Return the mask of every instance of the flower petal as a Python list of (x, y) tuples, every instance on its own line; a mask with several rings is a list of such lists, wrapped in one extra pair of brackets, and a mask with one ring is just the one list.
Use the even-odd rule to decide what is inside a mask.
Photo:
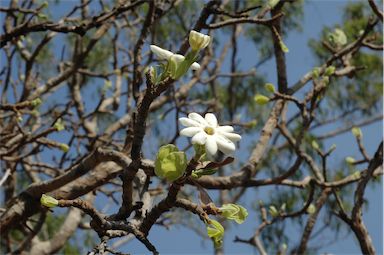
[(233, 142), (237, 142), (237, 141), (241, 140), (241, 136), (235, 133), (220, 132), (220, 136), (221, 135), (225, 137)]
[(215, 115), (211, 113), (207, 113), (205, 116), (205, 119), (208, 123), (210, 125), (213, 127), (217, 127), (218, 124), (217, 119)]
[(160, 59), (162, 60), (166, 60), (170, 58), (170, 57), (175, 54), (167, 50), (161, 48), (155, 45), (150, 45), (150, 48), (153, 53)]
[(194, 135), (192, 139), (192, 144), (196, 144), (196, 143), (201, 145), (205, 144), (207, 139), (207, 135), (204, 131), (200, 132)]
[(196, 121), (201, 124), (203, 125), (207, 125), (207, 122), (206, 121), (200, 114), (196, 113), (191, 113), (188, 115), (188, 119), (189, 118)]
[(200, 69), (200, 64), (199, 64), (196, 62), (195, 62), (191, 65), (191, 69), (196, 71)]
[(189, 127), (197, 127), (201, 126), (200, 123), (194, 120), (184, 117), (180, 118), (179, 119), (179, 123), (184, 126)]
[(233, 132), (234, 130), (235, 129), (231, 126), (221, 126), (217, 127), (217, 130), (221, 132)]
[(191, 137), (198, 133), (199, 132), (203, 131), (201, 127), (188, 127), (186, 128), (185, 128), (180, 131), (180, 135), (187, 136), (187, 137)]
[(225, 154), (228, 155), (232, 154), (235, 150), (236, 148), (234, 143), (228, 139), (220, 135), (216, 135), (216, 139), (217, 145), (219, 150)]
[(185, 57), (183, 55), (177, 54), (173, 54), (171, 57), (172, 59), (178, 63), (180, 63), (185, 60)]
[(218, 145), (217, 145), (215, 137), (210, 135), (207, 135), (206, 146), (206, 150), (208, 154), (212, 156), (216, 154), (218, 150)]

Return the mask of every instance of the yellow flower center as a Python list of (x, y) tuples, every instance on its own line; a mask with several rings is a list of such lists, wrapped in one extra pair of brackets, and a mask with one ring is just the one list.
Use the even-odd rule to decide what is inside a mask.
[(204, 130), (208, 135), (213, 135), (214, 133), (214, 129), (211, 127), (205, 127)]

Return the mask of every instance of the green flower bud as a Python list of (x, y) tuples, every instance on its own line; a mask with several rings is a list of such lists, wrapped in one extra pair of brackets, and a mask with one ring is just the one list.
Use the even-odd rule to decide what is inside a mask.
[(264, 87), (265, 87), (266, 90), (272, 93), (275, 93), (275, 86), (271, 83), (266, 83)]
[(354, 172), (352, 176), (353, 178), (353, 179), (357, 180), (360, 179), (361, 175), (361, 172), (359, 171), (355, 171), (357, 172)]
[(324, 75), (329, 76), (333, 74), (334, 74), (334, 73), (336, 69), (334, 66), (328, 66), (325, 70)]
[(222, 241), (224, 234), (224, 229), (223, 227), (218, 221), (214, 220), (209, 220), (209, 225), (207, 225), (207, 233), (209, 237), (213, 240), (215, 248), (216, 247), (221, 247), (223, 241)]
[(32, 107), (36, 107), (40, 105), (42, 102), (43, 101), (39, 98), (37, 98), (31, 101), (31, 103)]
[(224, 204), (223, 206), (219, 208), (221, 212), (221, 215), (226, 218), (231, 220), (235, 220), (236, 223), (241, 224), (244, 222), (248, 215), (248, 214), (247, 210), (243, 207), (239, 205), (235, 204)]
[(355, 163), (356, 161), (354, 158), (349, 156), (350, 157), (346, 157), (345, 159), (346, 163), (351, 165)]
[(155, 173), (158, 177), (163, 178), (169, 181), (174, 181), (183, 175), (187, 166), (187, 158), (185, 152), (179, 151), (175, 145), (170, 144), (160, 147), (155, 162)]
[(50, 208), (55, 207), (58, 205), (58, 200), (57, 200), (54, 198), (50, 196), (43, 194), (41, 197), (40, 202), (43, 206), (48, 207)]
[(315, 67), (312, 71), (312, 77), (316, 79), (317, 78), (320, 76), (320, 68), (319, 67)]
[(332, 145), (329, 150), (329, 153), (333, 152), (336, 148), (337, 147), (336, 144), (332, 144)]
[(260, 94), (256, 94), (254, 98), (255, 102), (260, 105), (264, 105), (268, 103), (270, 100), (269, 98), (265, 96)]
[(272, 217), (276, 217), (279, 216), (279, 213), (275, 206), (271, 205), (270, 207), (269, 205), (269, 213), (270, 213)]
[(62, 143), (61, 145), (60, 143), (60, 150), (62, 150), (64, 152), (68, 152), (69, 150), (69, 146), (66, 144)]
[(343, 30), (336, 28), (333, 33), (329, 34), (329, 41), (334, 44), (338, 46), (343, 46), (347, 44), (347, 38)]
[(61, 131), (65, 129), (65, 126), (61, 118), (59, 118), (55, 123), (53, 127), (58, 131)]
[(319, 145), (314, 139), (311, 144), (312, 146), (315, 150), (319, 150)]
[(280, 40), (279, 43), (281, 48), (283, 52), (288, 53), (289, 51), (289, 49), (288, 48), (282, 40)]
[(352, 134), (357, 138), (361, 138), (363, 135), (361, 129), (358, 127), (353, 127), (351, 130)]
[(312, 202), (308, 207), (306, 211), (308, 214), (312, 214), (316, 212), (316, 208), (314, 204), (313, 206)]

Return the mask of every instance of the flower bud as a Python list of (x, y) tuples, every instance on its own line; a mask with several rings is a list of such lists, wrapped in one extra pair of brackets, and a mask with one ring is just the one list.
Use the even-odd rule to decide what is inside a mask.
[(158, 177), (163, 178), (169, 181), (174, 181), (183, 175), (187, 166), (187, 159), (186, 155), (183, 151), (179, 151), (175, 145), (169, 144), (161, 147), (158, 152), (155, 162), (155, 173)]
[(260, 94), (256, 94), (254, 98), (255, 102), (260, 105), (264, 105), (268, 103), (270, 100), (269, 98), (265, 96)]
[(207, 47), (210, 41), (210, 36), (197, 32), (193, 30), (192, 30), (189, 35), (189, 42), (192, 49), (192, 50), (196, 51), (201, 50)]
[(264, 87), (265, 87), (265, 88), (268, 92), (275, 93), (275, 88), (273, 84), (271, 83), (266, 83)]
[(356, 161), (354, 158), (349, 156), (350, 157), (346, 157), (345, 159), (346, 163), (350, 164), (351, 165), (355, 163)]
[(315, 150), (319, 150), (319, 145), (318, 144), (314, 139), (311, 144), (312, 146)]
[(43, 101), (39, 98), (37, 98), (31, 101), (31, 103), (32, 107), (36, 107), (40, 105), (42, 102)]
[(48, 207), (50, 208), (55, 207), (58, 205), (58, 200), (57, 200), (54, 198), (50, 196), (43, 194), (41, 197), (40, 202), (43, 206)]
[(311, 203), (308, 207), (306, 211), (308, 214), (312, 214), (316, 212), (316, 207)]
[(64, 152), (68, 152), (69, 150), (69, 146), (66, 144), (62, 143), (61, 145), (60, 143), (60, 150), (62, 150)]
[(316, 79), (317, 78), (320, 76), (320, 68), (319, 67), (315, 67), (312, 71), (312, 77)]
[(334, 74), (334, 73), (336, 69), (335, 67), (331, 65), (332, 66), (328, 66), (325, 70), (324, 75), (329, 76), (333, 74)]
[(53, 127), (58, 131), (61, 131), (65, 129), (64, 123), (63, 122), (61, 118), (59, 118), (55, 123)]
[(279, 213), (275, 206), (271, 205), (273, 206), (269, 206), (269, 213), (270, 213), (272, 217), (276, 217), (279, 216)]
[(361, 129), (358, 127), (353, 127), (351, 130), (352, 134), (357, 138), (361, 138), (363, 134), (362, 133)]

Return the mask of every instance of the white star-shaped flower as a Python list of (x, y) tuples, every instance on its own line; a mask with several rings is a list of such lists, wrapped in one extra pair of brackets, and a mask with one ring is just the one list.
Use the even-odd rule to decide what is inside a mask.
[(187, 127), (180, 131), (180, 135), (192, 137), (192, 143), (195, 144), (205, 145), (207, 155), (213, 157), (219, 150), (226, 155), (232, 155), (236, 148), (234, 142), (240, 141), (241, 136), (233, 132), (234, 130), (232, 126), (219, 126), (215, 115), (211, 113), (207, 113), (204, 118), (197, 113), (190, 113), (187, 118), (183, 117), (178, 120), (182, 125)]
[[(150, 48), (153, 53), (161, 60), (167, 60), (167, 61), (172, 58), (178, 63), (181, 63), (186, 58), (182, 55), (173, 53), (173, 52), (163, 49), (155, 45), (150, 45)], [(191, 69), (194, 70), (198, 70), (200, 69), (200, 65), (198, 63), (194, 62), (191, 66)]]

